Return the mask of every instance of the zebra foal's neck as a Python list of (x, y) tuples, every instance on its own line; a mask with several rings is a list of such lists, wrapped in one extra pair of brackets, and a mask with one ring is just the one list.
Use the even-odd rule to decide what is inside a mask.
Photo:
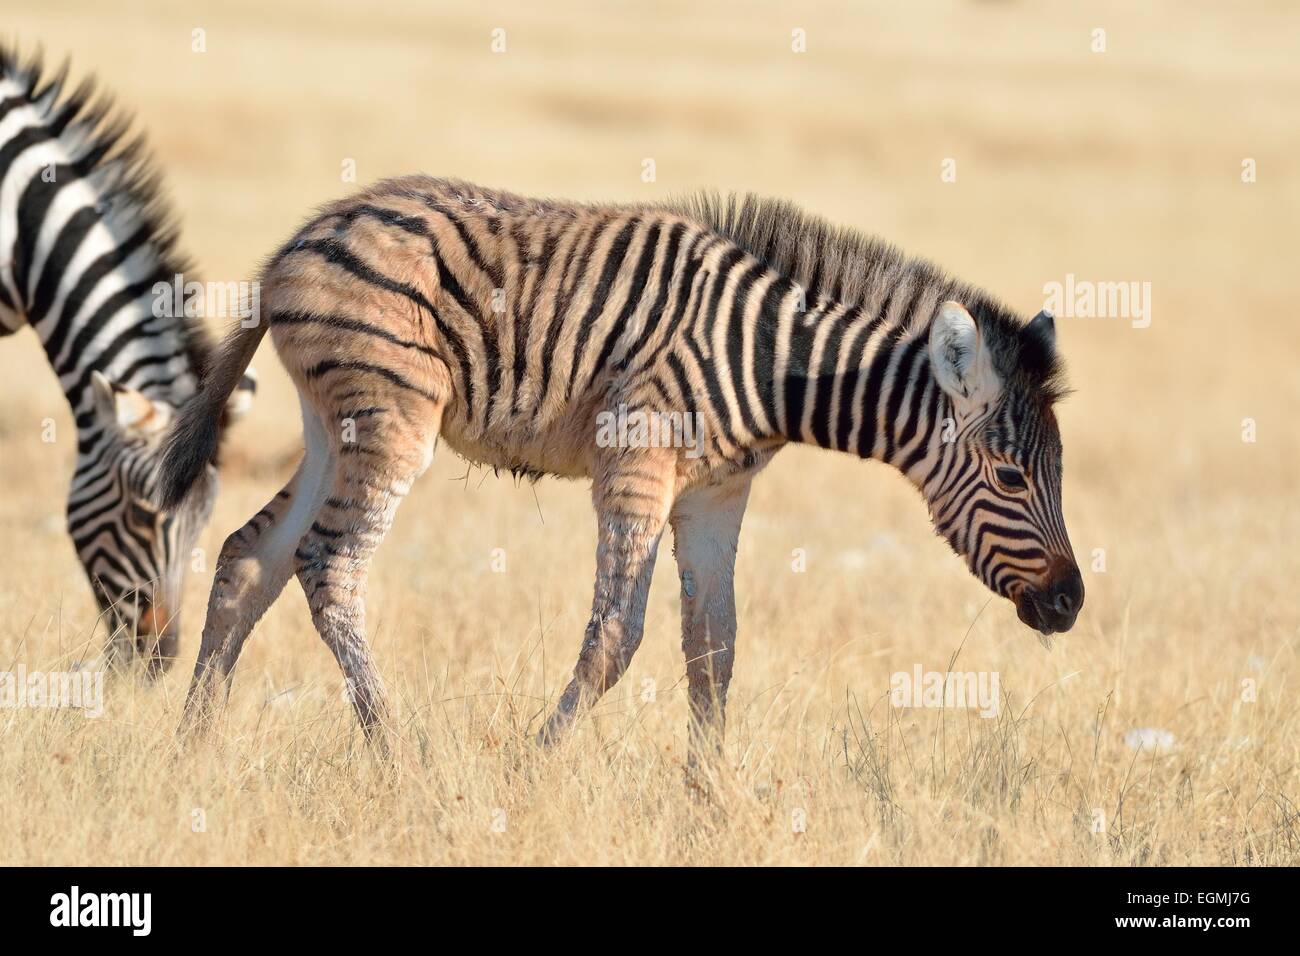
[(930, 371), (925, 345), (929, 317), (945, 292), (942, 286), (911, 289), (903, 285), (873, 291), (863, 305), (847, 306), (826, 301), (804, 312), (797, 299), (782, 311), (776, 334), (776, 357), (772, 387), (777, 420), (784, 438), (895, 464), (906, 474), (926, 456), (933, 431), (943, 417), (946, 399)]
[(789, 202), (747, 195), (722, 197), (705, 193), (670, 202), (667, 208), (702, 223), (735, 244), (780, 278), (766, 287), (779, 304), (755, 306), (753, 360), (775, 433), (780, 437), (891, 463), (918, 484), (925, 482), (951, 434), (952, 402), (935, 378), (927, 346), (929, 329), (942, 301), (959, 300), (975, 318), (990, 349), (1004, 369), (1014, 353), (1021, 323), (1014, 315), (981, 290), (952, 279), (928, 261), (906, 256), (894, 246), (848, 228), (837, 227)]

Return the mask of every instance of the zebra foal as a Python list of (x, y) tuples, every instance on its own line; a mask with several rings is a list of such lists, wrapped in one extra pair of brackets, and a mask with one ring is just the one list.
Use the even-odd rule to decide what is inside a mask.
[[(1052, 319), (1043, 314), (1026, 325), (985, 295), (874, 240), (833, 228), (784, 202), (699, 198), (664, 205), (608, 206), (534, 200), (454, 181), (415, 176), (386, 181), (323, 208), (271, 257), (262, 274), (263, 320), (228, 337), (202, 390), (178, 417), (164, 458), (163, 503), (180, 503), (220, 440), (220, 409), (266, 331), (299, 391), (307, 454), (288, 485), (224, 544), (182, 727), (204, 727), (227, 692), (232, 668), (253, 626), (293, 574), (306, 593), (315, 625), (344, 672), (362, 725), (379, 742), (388, 707), (363, 633), (366, 572), (403, 496), (428, 464), (439, 437), (465, 458), (525, 473), (590, 479), (599, 523), (593, 610), (571, 680), (539, 735), (550, 742), (620, 678), (641, 640), (646, 598), (662, 532), (671, 525), (679, 570), (693, 742), (718, 745), (736, 640), (733, 560), (751, 481), (782, 446), (797, 440), (891, 463), (921, 490), (939, 532), (991, 590), (1014, 601), (1022, 622), (1046, 635), (1072, 627), (1084, 593), (1060, 513), (1061, 443), (1052, 406), (1061, 393)], [(699, 417), (699, 448), (597, 440), (599, 419), (614, 413), (688, 413)]]

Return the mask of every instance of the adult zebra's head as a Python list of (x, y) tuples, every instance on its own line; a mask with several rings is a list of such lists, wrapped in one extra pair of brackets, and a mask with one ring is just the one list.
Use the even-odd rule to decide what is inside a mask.
[[(178, 227), (144, 138), (131, 133), (134, 123), (88, 80), (69, 89), (66, 66), (51, 77), (44, 76), (39, 54), (25, 58), (0, 39), (0, 337), (27, 323), (35, 332), (75, 414), (78, 456), (66, 507), (69, 531), (110, 630), (110, 654), (115, 657), (147, 656), (155, 673), (176, 653), (182, 581), (215, 494), (215, 473), (200, 475), (199, 488), (179, 508), (160, 510), (154, 506), (162, 435), (176, 408), (193, 394), (213, 355), (205, 324), (214, 288), (197, 283), (187, 260), (177, 249)], [(226, 419), (249, 404), (251, 381), (236, 389)]]
[[(176, 411), (170, 404), (113, 382), (97, 371), (91, 373), (94, 418), (100, 437), (82, 448), (68, 501), (68, 521), (74, 544), (111, 631), (110, 650), (116, 657), (145, 659), (151, 675), (165, 669), (176, 656), (180, 629), (181, 594), (186, 571), (194, 563), (193, 548), (208, 519), (217, 491), (216, 469), (210, 465), (187, 500), (173, 510), (161, 510), (154, 505), (162, 439)], [(252, 384), (231, 399), (247, 405)], [(232, 404), (231, 412), (243, 411)]]
[(922, 486), (938, 533), (965, 559), (972, 573), (995, 593), (1014, 601), (1020, 620), (1043, 635), (1042, 641), (1050, 647), (1047, 635), (1070, 630), (1084, 601), (1084, 586), (1061, 515), (1062, 443), (1052, 404), (1061, 396), (1053, 317), (1046, 311), (1024, 326), (998, 314), (978, 323), (961, 303), (950, 301), (941, 304), (929, 330), (928, 352), (934, 377), (951, 404), (951, 421), (941, 423), (940, 460)]

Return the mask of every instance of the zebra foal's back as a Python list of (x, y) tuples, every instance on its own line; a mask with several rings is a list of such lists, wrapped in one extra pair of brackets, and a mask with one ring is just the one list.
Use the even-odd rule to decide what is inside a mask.
[[(686, 354), (693, 311), (721, 295), (723, 284), (712, 280), (745, 256), (725, 240), (675, 212), (655, 207), (598, 206), (530, 200), (457, 182), (413, 177), (388, 182), (325, 208), (279, 251), (266, 270), (263, 289), (266, 318), (279, 352), (313, 378), (328, 376), (341, 383), (331, 394), (364, 390), (375, 365), (384, 377), (441, 406), (441, 436), (471, 459), (526, 472), (589, 476), (596, 415), (610, 405), (694, 410), (709, 387), (698, 380), (700, 355)], [(735, 453), (721, 444), (721, 431), (709, 451)], [(771, 431), (749, 437), (770, 439)]]

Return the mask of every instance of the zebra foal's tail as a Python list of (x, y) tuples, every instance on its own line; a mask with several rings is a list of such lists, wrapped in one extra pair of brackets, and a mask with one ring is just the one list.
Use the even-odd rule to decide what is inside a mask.
[(266, 330), (266, 323), (259, 318), (254, 325), (239, 324), (225, 338), (204, 374), (198, 392), (186, 402), (169, 429), (161, 463), (158, 489), (159, 503), (163, 508), (173, 508), (183, 501), (207, 464), (216, 458), (229, 399), (241, 382)]

